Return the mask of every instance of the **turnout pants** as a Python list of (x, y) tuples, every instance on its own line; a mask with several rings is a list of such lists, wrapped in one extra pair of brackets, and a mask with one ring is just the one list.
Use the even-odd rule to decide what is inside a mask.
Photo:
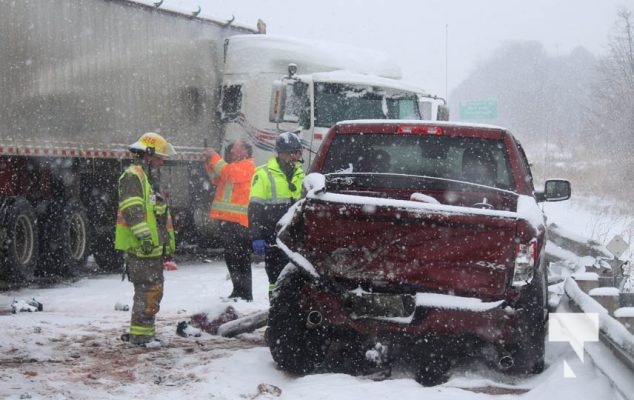
[(227, 221), (221, 221), (220, 228), (223, 233), (223, 243), (225, 260), (233, 285), (233, 290), (230, 296), (239, 297), (249, 301), (253, 299), (252, 292), (251, 243), (248, 229), (240, 224)]
[(158, 313), (163, 295), (164, 280), (163, 271), (163, 262), (161, 257), (149, 258), (141, 258), (128, 254), (127, 259), (127, 265), (128, 277), (134, 286), (134, 292), (133, 303), (130, 326), (130, 342), (143, 343), (153, 339), (155, 335), (155, 315)]

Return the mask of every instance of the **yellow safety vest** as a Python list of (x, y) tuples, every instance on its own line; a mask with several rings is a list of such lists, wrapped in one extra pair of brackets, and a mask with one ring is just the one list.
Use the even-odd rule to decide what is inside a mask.
[(267, 205), (289, 205), (301, 198), (302, 182), (304, 178), (304, 173), (300, 166), (296, 166), (291, 182), (293, 185), (292, 189), (288, 181), (277, 160), (274, 156), (264, 165), (257, 167), (252, 181), (250, 197), (250, 202), (254, 202)]
[[(166, 219), (166, 229), (169, 235), (169, 243), (166, 247), (165, 251), (166, 255), (174, 254), (175, 248), (175, 236), (171, 216), (167, 207), (163, 204), (156, 205), (155, 197), (152, 193), (152, 189), (146, 174), (141, 165), (132, 165), (124, 171), (119, 180), (128, 174), (132, 174), (138, 178), (141, 184), (143, 192), (143, 198), (137, 197), (130, 197), (119, 202), (115, 235), (115, 249), (127, 252), (141, 258), (160, 257), (163, 255), (163, 247), (160, 242), (159, 237), (158, 226), (156, 218), (157, 215), (165, 215)], [(123, 210), (133, 205), (140, 205), (144, 207), (145, 211), (145, 221), (130, 227), (123, 216)], [(141, 244), (137, 237), (144, 232), (149, 232), (153, 245), (153, 251), (149, 254), (144, 254), (141, 248)]]

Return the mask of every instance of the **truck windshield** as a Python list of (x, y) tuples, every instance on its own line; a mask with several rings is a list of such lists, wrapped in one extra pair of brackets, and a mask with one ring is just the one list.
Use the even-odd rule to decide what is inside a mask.
[(365, 85), (359, 85), (336, 83), (315, 83), (315, 126), (328, 128), (341, 120), (364, 119), (413, 119), (420, 120), (421, 116), (417, 105), (418, 101), (416, 93)]
[(344, 172), (381, 173), (404, 174), (449, 179), (512, 190), (513, 184), (509, 163), (503, 142), (499, 140), (463, 137), (412, 135), (360, 134), (358, 135), (342, 135), (335, 137), (330, 147), (323, 169), (323, 173)]

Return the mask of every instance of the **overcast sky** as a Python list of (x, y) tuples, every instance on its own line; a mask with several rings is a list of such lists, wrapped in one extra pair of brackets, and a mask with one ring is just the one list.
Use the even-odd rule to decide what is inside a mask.
[(541, 42), (551, 54), (566, 54), (576, 47), (582, 46), (596, 55), (605, 54), (609, 35), (616, 21), (619, 7), (625, 7), (634, 13), (634, 0), (349, 0), (321, 0), (315, 1), (284, 0), (164, 0), (164, 5), (195, 10), (200, 4), (203, 16), (228, 19), (235, 15), (235, 21), (254, 28), (259, 18), (266, 22), (268, 34), (332, 41), (372, 48), (390, 53), (401, 65), (404, 78), (432, 93), (444, 97), (500, 45), (513, 40), (535, 40)]

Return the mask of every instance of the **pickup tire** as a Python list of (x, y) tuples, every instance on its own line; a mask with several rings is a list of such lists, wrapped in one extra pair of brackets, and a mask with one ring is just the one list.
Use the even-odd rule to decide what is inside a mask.
[(415, 373), (415, 380), (420, 384), (427, 387), (442, 384), (450, 378), (448, 372), (451, 367), (451, 362), (449, 356), (449, 350), (441, 338), (435, 337), (428, 337), (423, 341), (424, 345), (415, 350), (417, 355), (416, 359), (418, 367)]
[(522, 338), (517, 342), (507, 346), (507, 350), (514, 359), (514, 364), (508, 371), (509, 373), (520, 374), (534, 374), (543, 372), (545, 364), (545, 349), (546, 331), (548, 315), (548, 310), (545, 304), (547, 286), (544, 274), (539, 268), (522, 299), (520, 299), (523, 310), (523, 319), (520, 324), (518, 337)]
[(4, 263), (4, 269), (1, 274), (0, 278), (12, 282), (16, 282), (22, 285), (32, 281), (38, 261), (39, 252), (38, 241), (38, 234), (34, 210), (30, 203), (23, 197), (16, 197), (6, 200), (1, 208), (2, 226), (4, 233), (0, 233), (0, 249)]
[(315, 370), (317, 363), (323, 360), (325, 356), (324, 347), (325, 337), (323, 329), (317, 327), (307, 328), (308, 313), (303, 310), (300, 305), (302, 290), (307, 280), (298, 268), (288, 265), (277, 281), (271, 301), (269, 312), (267, 335), (267, 341), (273, 359), (282, 370), (295, 374), (306, 374)]

